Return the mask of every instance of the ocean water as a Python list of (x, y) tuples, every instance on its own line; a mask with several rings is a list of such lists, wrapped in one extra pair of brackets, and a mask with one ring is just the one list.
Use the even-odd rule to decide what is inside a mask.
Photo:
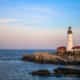
[(29, 72), (35, 71), (41, 69), (46, 69), (50, 71), (51, 72), (53, 72), (54, 69), (60, 67), (69, 67), (73, 68), (80, 69), (80, 66), (68, 65), (62, 65), (48, 64), (44, 64), (34, 63), (30, 62), (22, 61), (20, 59), (23, 55), (24, 53), (33, 54), (35, 52), (44, 52), (42, 51), (54, 52), (54, 50), (0, 50), (0, 80), (80, 80), (80, 78), (78, 77), (48, 77), (40, 76), (36, 75), (38, 76), (34, 76), (28, 73), (31, 73)]

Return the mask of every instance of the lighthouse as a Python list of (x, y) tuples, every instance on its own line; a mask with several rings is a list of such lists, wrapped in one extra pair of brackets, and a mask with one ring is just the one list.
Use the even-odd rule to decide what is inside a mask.
[(67, 42), (67, 51), (72, 51), (73, 44), (72, 33), (73, 35), (72, 30), (72, 29), (69, 25), (68, 31), (67, 35), (68, 33)]

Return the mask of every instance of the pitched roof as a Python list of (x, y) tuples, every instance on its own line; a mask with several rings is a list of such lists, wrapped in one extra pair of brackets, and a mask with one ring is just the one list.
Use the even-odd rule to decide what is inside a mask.
[(65, 50), (67, 48), (63, 46), (59, 46), (61, 47), (56, 48), (60, 50), (63, 49)]
[(60, 48), (67, 48), (64, 46), (59, 46), (61, 47), (57, 47)]
[(80, 49), (80, 46), (76, 46), (71, 49)]

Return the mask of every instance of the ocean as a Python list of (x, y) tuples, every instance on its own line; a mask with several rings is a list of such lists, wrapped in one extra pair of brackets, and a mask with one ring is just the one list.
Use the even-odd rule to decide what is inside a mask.
[(46, 69), (50, 71), (51, 72), (53, 72), (54, 69), (60, 67), (65, 68), (63, 67), (68, 67), (78, 69), (80, 69), (80, 66), (68, 65), (62, 65), (48, 64), (44, 64), (34, 63), (30, 62), (22, 61), (19, 59), (24, 55), (22, 54), (29, 53), (27, 54), (32, 54), (36, 52), (42, 52), (46, 51), (50, 52), (54, 52), (56, 50), (6, 50), (2, 49), (1, 51), (0, 49), (0, 80), (80, 80), (80, 77), (52, 77), (54, 76), (50, 77), (38, 76), (39, 75), (35, 76), (34, 76), (28, 73), (31, 73), (29, 72), (35, 71), (41, 69)]

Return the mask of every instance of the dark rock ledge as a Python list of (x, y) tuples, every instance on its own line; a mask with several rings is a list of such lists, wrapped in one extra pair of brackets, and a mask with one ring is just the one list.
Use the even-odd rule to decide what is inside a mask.
[(63, 75), (64, 76), (71, 76), (80, 77), (80, 70), (76, 69), (68, 68), (56, 68), (58, 69), (54, 69), (55, 76)]
[(58, 69), (54, 69), (54, 73), (51, 73), (47, 70), (43, 70), (33, 71), (29, 74), (35, 75), (46, 76), (50, 77), (50, 76), (63, 77), (67, 77), (65, 76), (72, 77), (70, 76), (80, 77), (80, 70), (76, 69), (66, 68), (56, 68)]
[(29, 74), (36, 75), (46, 76), (50, 76), (52, 74), (47, 70), (40, 70), (36, 71), (33, 71)]

